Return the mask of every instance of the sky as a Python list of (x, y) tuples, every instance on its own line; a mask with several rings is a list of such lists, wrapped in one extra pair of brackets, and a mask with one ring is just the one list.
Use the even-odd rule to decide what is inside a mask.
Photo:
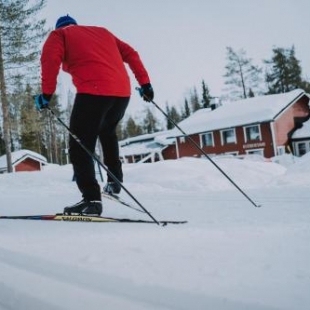
[[(296, 56), (301, 62), (304, 77), (310, 79), (310, 41), (309, 37), (310, 21), (309, 15), (310, 9), (310, 2), (306, 0), (194, 0), (190, 1), (168, 0), (147, 1), (143, 0), (104, 0), (90, 0), (86, 1), (64, 0), (48, 0), (47, 5), (42, 13), (47, 20), (47, 25), (53, 28), (58, 17), (69, 14), (76, 19), (79, 24), (102, 26), (107, 28), (124, 41), (128, 43), (138, 51), (149, 73), (155, 92), (155, 101), (163, 108), (168, 101), (168, 105), (183, 106), (185, 98), (195, 86), (201, 95), (201, 83), (203, 79), (208, 87), (212, 96), (217, 97), (223, 95), (226, 58), (226, 47), (231, 47), (237, 51), (241, 49), (245, 49), (247, 57), (252, 58), (255, 65), (262, 65), (263, 60), (272, 58), (272, 48), (277, 47), (291, 48), (294, 44), (296, 52)], [(138, 85), (131, 74), (133, 94), (130, 107), (146, 106), (133, 89)], [(61, 78), (64, 88), (68, 87), (68, 76)]]
[[(232, 157), (212, 158), (260, 208), (253, 206), (207, 159), (187, 158), (157, 162), (150, 164), (124, 164), (124, 185), (152, 215), (156, 220), (187, 220), (186, 224), (159, 226), (155, 224), (129, 223), (98, 223), (12, 220), (0, 219), (0, 310), (42, 309), (47, 310), (121, 310), (207, 310), (308, 310), (310, 302), (310, 249), (309, 245), (310, 235), (309, 218), (310, 152), (299, 159), (288, 155), (274, 158), (272, 163), (256, 156), (243, 159)], [(50, 164), (41, 172), (25, 172), (0, 174), (0, 216), (19, 215), (52, 214), (62, 212), (63, 208), (80, 200), (80, 194), (72, 178), (72, 165), (61, 166)], [(149, 216), (103, 198), (103, 216), (150, 220)], [(122, 199), (132, 202), (125, 192), (121, 192)]]

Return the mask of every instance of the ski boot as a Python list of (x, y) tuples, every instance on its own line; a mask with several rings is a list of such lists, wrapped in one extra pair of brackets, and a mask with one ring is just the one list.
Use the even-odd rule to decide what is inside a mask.
[(63, 213), (67, 215), (77, 214), (80, 215), (99, 216), (101, 215), (102, 211), (102, 202), (100, 201), (93, 201), (83, 200), (72, 206), (66, 207), (65, 207)]
[(119, 184), (115, 182), (106, 182), (108, 183), (104, 186), (103, 191), (104, 194), (115, 195), (120, 193), (121, 189), (121, 188), (120, 184)]

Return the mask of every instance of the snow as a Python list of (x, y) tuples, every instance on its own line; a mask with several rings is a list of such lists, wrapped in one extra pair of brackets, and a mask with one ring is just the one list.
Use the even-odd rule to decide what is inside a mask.
[(148, 154), (154, 152), (161, 153), (163, 147), (170, 145), (175, 143), (175, 138), (170, 136), (171, 130), (166, 130), (168, 131), (163, 131), (150, 134), (146, 134), (135, 137), (131, 137), (126, 139), (119, 142), (120, 148), (120, 155), (122, 156), (143, 155)]
[[(203, 109), (199, 110), (178, 124), (180, 128), (188, 134), (192, 134), (221, 129), (262, 122), (270, 121), (275, 119), (279, 113), (292, 104), (303, 95), (310, 96), (300, 89), (281, 94), (276, 94), (250, 98), (227, 103), (212, 111), (209, 109)], [(175, 128), (171, 135), (178, 136), (183, 135)]]
[(302, 127), (294, 132), (292, 136), (292, 139), (300, 139), (309, 138), (310, 126), (310, 122), (309, 120), (303, 123), (302, 122)]
[(121, 148), (120, 151), (121, 156), (125, 156), (140, 155), (147, 154), (151, 152), (161, 152), (162, 148), (163, 147), (159, 144), (153, 141), (149, 141), (145, 142), (136, 142), (132, 144), (127, 145)]
[[(69, 310), (118, 309), (153, 310), (163, 309), (266, 310), (308, 310), (310, 302), (310, 227), (309, 223), (310, 217), (310, 153), (300, 158), (277, 158), (270, 162), (248, 158), (240, 159), (230, 157), (213, 159), (255, 203), (262, 204), (261, 208), (254, 207), (207, 159), (185, 158), (148, 164), (124, 164), (125, 186), (157, 220), (188, 220), (187, 224), (162, 227), (155, 224), (54, 222), (42, 221), (0, 220), (0, 309), (64, 309)], [(61, 212), (64, 206), (77, 202), (81, 197), (72, 178), (72, 166), (47, 165), (42, 172), (24, 172), (0, 175), (0, 215), (43, 214)], [(104, 215), (111, 216), (148, 219), (147, 215), (109, 201), (104, 201)], [(121, 197), (130, 201), (123, 191)]]

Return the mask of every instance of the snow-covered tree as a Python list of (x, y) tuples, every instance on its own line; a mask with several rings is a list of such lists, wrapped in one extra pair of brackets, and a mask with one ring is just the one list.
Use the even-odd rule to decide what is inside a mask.
[(261, 77), (262, 69), (257, 66), (253, 65), (252, 59), (247, 57), (246, 53), (242, 48), (238, 51), (234, 51), (231, 47), (227, 47), (227, 64), (225, 68), (226, 72), (224, 75), (225, 80), (225, 84), (230, 86), (228, 89), (228, 97), (234, 99), (238, 99), (247, 98), (249, 93), (250, 89), (252, 94), (259, 93), (261, 84)]
[(0, 0), (0, 98), (2, 107), (3, 119), (3, 132), (7, 161), (7, 171), (12, 172), (11, 146), (10, 123), (10, 104), (9, 99), (10, 87), (12, 79), (17, 76), (31, 77), (32, 69), (31, 64), (34, 64), (40, 54), (39, 45), (42, 39), (46, 35), (45, 26), (45, 19), (36, 19), (37, 14), (41, 11), (47, 0), (34, 0), (30, 2), (29, 0), (14, 0), (8, 1), (4, 0)]

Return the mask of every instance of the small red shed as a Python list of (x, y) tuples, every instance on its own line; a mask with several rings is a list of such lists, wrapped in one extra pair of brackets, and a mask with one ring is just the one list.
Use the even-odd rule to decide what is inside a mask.
[[(28, 150), (21, 150), (13, 152), (12, 153), (12, 158), (13, 172), (30, 171), (41, 171), (43, 166), (47, 164), (47, 159), (43, 156), (35, 152)], [(0, 158), (0, 173), (4, 173), (7, 172), (7, 166), (6, 155), (2, 155)]]

